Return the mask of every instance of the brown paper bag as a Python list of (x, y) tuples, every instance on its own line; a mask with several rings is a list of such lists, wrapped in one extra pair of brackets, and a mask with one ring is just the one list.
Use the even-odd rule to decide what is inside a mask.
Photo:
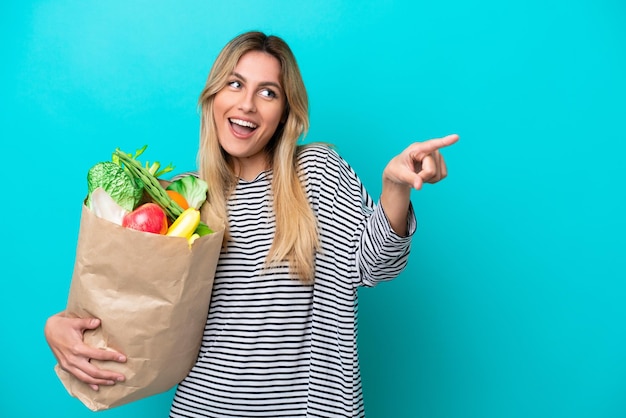
[(209, 218), (204, 206), (201, 219), (216, 232), (197, 239), (190, 249), (186, 239), (170, 237), (131, 230), (97, 217), (83, 205), (75, 263), (67, 305), (67, 312), (78, 317), (94, 317), (102, 319), (99, 329), (85, 332), (84, 339), (87, 344), (103, 349), (113, 349), (127, 355), (127, 363), (98, 362), (97, 366), (122, 373), (126, 376), (126, 381), (112, 386), (101, 386), (99, 391), (95, 391), (56, 365), (55, 371), (69, 393), (77, 398), (93, 411), (108, 409), (169, 390), (185, 377), (196, 361), (203, 335), (215, 271), (224, 232), (224, 222)]

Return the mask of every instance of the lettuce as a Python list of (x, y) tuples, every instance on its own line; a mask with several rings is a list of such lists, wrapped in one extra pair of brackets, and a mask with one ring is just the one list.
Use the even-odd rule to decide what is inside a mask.
[(192, 175), (187, 175), (172, 182), (165, 188), (168, 190), (172, 190), (181, 194), (185, 199), (190, 207), (198, 209), (207, 199), (208, 186), (206, 182)]

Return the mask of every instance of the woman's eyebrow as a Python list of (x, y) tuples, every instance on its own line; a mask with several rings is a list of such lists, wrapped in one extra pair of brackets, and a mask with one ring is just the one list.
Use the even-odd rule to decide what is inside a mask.
[[(260, 86), (272, 86), (282, 91), (282, 88), (280, 84), (272, 81), (267, 81), (259, 83)], [(236, 77), (240, 79), (245, 83), (247, 80), (244, 76), (236, 72), (232, 72), (231, 74)]]

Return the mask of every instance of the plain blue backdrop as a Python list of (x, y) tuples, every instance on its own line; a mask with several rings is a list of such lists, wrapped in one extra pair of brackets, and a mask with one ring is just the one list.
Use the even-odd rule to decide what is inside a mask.
[[(445, 151), (450, 178), (412, 194), (419, 224), (408, 269), (395, 281), (360, 292), (360, 348), (368, 417), (479, 418), (616, 418), (626, 416), (626, 255), (625, 188), (626, 6), (618, 0), (440, 1), (169, 1), (11, 0), (0, 4), (0, 134), (5, 183), (1, 195), (3, 229), (2, 272), (0, 417), (79, 418), (95, 415), (66, 393), (53, 371), (54, 361), (41, 332), (47, 316), (63, 309), (69, 287), (87, 169), (119, 147), (130, 151), (149, 143), (145, 158), (174, 163), (180, 171), (195, 168), (198, 132), (197, 98), (216, 54), (226, 41), (245, 30), (260, 29), (286, 38), (298, 58), (310, 96), (311, 129), (307, 141), (331, 141), (356, 170), (373, 196), (380, 194), (380, 175), (387, 161), (411, 142), (459, 132), (461, 141)], [(103, 417), (166, 416), (172, 391), (98, 414)]]

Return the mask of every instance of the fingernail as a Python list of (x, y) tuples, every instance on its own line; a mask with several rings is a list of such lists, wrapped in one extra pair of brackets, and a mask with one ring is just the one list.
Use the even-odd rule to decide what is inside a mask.
[(119, 382), (124, 382), (125, 378), (122, 376), (118, 376), (116, 380)]
[(122, 355), (121, 354), (118, 358), (119, 363), (120, 362), (124, 362), (126, 361), (126, 357)]
[(89, 386), (93, 389), (91, 390), (97, 391), (99, 390), (99, 386), (97, 385), (91, 385)]

